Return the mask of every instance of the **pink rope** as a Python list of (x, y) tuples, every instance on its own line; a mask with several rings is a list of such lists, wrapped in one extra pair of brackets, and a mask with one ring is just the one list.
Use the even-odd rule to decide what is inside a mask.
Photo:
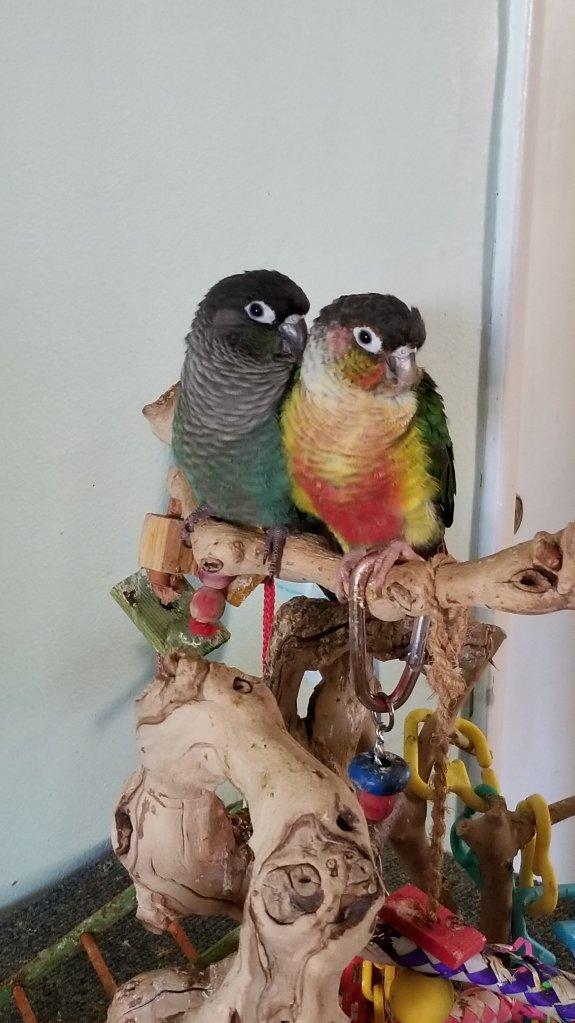
[(275, 614), (275, 584), (274, 577), (265, 577), (264, 584), (263, 618), (262, 641), (262, 656), (263, 668), (265, 669), (267, 663), (270, 640)]

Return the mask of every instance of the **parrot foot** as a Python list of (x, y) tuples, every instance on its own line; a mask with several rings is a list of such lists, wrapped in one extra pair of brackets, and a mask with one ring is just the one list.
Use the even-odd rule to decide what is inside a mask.
[(269, 563), (269, 572), (272, 577), (279, 576), (285, 543), (290, 530), (284, 526), (272, 526), (266, 530), (266, 538), (263, 557), (264, 563)]
[(423, 560), (407, 543), (399, 540), (394, 540), (378, 551), (364, 547), (355, 548), (343, 557), (340, 566), (336, 589), (336, 596), (341, 603), (349, 600), (349, 588), (351, 575), (358, 564), (365, 559), (371, 563), (372, 571), (369, 577), (369, 582), (373, 584), (378, 592), (382, 591), (389, 571), (398, 561)]
[(186, 518), (183, 523), (181, 534), (181, 540), (185, 545), (196, 525), (200, 522), (210, 518), (218, 518), (217, 513), (213, 507), (206, 502), (202, 502)]
[(336, 582), (336, 596), (339, 602), (344, 603), (348, 602), (349, 592), (349, 586), (352, 573), (355, 568), (365, 557), (369, 555), (369, 549), (366, 547), (359, 547), (353, 549), (343, 556), (339, 568), (338, 578)]
[(424, 561), (422, 557), (416, 553), (410, 545), (400, 540), (394, 540), (380, 550), (370, 552), (367, 556), (372, 565), (372, 571), (368, 581), (374, 586), (377, 593), (381, 594), (389, 571), (397, 562), (418, 561)]

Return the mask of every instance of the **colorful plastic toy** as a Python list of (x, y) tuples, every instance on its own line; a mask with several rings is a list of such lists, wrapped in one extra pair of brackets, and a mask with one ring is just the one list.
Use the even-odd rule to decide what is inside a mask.
[[(404, 756), (412, 774), (406, 790), (419, 798), (432, 801), (434, 797), (433, 787), (419, 775), (419, 728), (433, 712), (429, 708), (412, 710), (406, 717), (404, 727)], [(458, 717), (454, 723), (454, 728), (465, 736), (471, 746), (470, 752), (474, 755), (481, 770), (482, 782), (497, 792), (501, 790), (492, 765), (492, 754), (483, 732), (470, 721)], [(484, 811), (487, 807), (485, 800), (478, 796), (471, 784), (467, 770), (463, 761), (456, 759), (449, 762), (447, 774), (448, 790), (456, 795), (470, 808), (477, 811)]]
[(354, 785), (360, 805), (369, 821), (379, 821), (388, 817), (392, 811), (398, 795), (405, 789), (410, 777), (409, 767), (402, 758), (388, 751), (379, 749), (377, 743), (374, 750), (356, 755), (351, 762), (348, 772), (350, 779)]
[(449, 980), (387, 965), (377, 964), (357, 958), (349, 964), (342, 977), (340, 992), (342, 1008), (349, 1018), (360, 1023), (384, 1023), (392, 1017), (397, 1023), (525, 1023), (528, 1019), (547, 1020), (548, 1015), (508, 996), (478, 987), (471, 987), (456, 991)]
[(389, 1004), (397, 1023), (445, 1023), (452, 1011), (456, 997), (452, 983), (444, 978), (428, 976), (405, 970), (398, 970), (392, 984), (389, 997)]
[(423, 950), (451, 968), (456, 968), (485, 947), (485, 938), (479, 931), (458, 919), (454, 913), (442, 906), (438, 907), (436, 920), (430, 920), (428, 896), (414, 885), (405, 885), (389, 896), (380, 911), (380, 919), (395, 927), (412, 940)]
[(379, 963), (388, 963), (428, 974), (441, 976), (458, 983), (467, 984), (489, 990), (511, 998), (540, 1014), (539, 1019), (548, 1017), (569, 1023), (575, 1020), (575, 976), (543, 963), (531, 955), (531, 947), (520, 940), (513, 946), (496, 945), (486, 946), (482, 952), (474, 955), (458, 968), (452, 968), (425, 951), (396, 928), (382, 921), (366, 950), (366, 955)]
[[(553, 924), (553, 931), (555, 935), (571, 952), (575, 957), (575, 920), (558, 921)], [(559, 897), (567, 899), (575, 899), (575, 884), (559, 885)]]

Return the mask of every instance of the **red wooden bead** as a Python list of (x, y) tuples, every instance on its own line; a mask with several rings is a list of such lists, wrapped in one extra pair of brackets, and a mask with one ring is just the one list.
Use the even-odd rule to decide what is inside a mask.
[(215, 635), (218, 630), (218, 626), (214, 623), (200, 622), (194, 618), (190, 618), (188, 627), (191, 634), (203, 636), (209, 638)]
[(198, 570), (198, 577), (204, 586), (213, 589), (227, 589), (232, 580), (233, 577), (227, 575), (208, 572), (204, 570)]
[(378, 795), (360, 790), (356, 792), (358, 801), (364, 812), (365, 816), (368, 821), (377, 822), (384, 820), (389, 817), (394, 807), (397, 795)]
[(415, 886), (408, 884), (389, 895), (378, 916), (412, 941), (424, 951), (452, 969), (459, 969), (464, 963), (482, 950), (486, 942), (485, 937), (476, 929), (466, 924), (447, 908), (439, 906), (437, 912), (437, 919), (430, 923), (428, 896)]
[(203, 586), (195, 592), (190, 602), (190, 612), (192, 617), (202, 622), (215, 622), (220, 619), (224, 611), (226, 604), (225, 595), (221, 590), (205, 587)]

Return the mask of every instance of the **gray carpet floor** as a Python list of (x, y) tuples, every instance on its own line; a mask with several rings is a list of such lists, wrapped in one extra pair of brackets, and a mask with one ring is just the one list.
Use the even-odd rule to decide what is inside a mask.
[[(15, 910), (0, 921), (0, 979), (9, 976), (24, 962), (57, 939), (129, 885), (129, 878), (111, 854), (95, 865), (80, 871), (34, 901)], [(41, 982), (27, 985), (27, 993), (40, 1023), (104, 1023), (106, 1016), (106, 1000), (88, 960), (82, 952)], [(150, 935), (133, 916), (120, 922), (97, 941), (117, 982), (121, 983), (137, 973), (162, 966), (183, 963), (183, 957), (170, 937)], [(226, 918), (193, 918), (185, 922), (185, 928), (192, 941), (200, 951), (208, 947), (235, 925)], [(477, 893), (464, 874), (453, 861), (449, 861), (448, 867), (462, 915), (471, 922), (476, 920), (478, 905)], [(556, 952), (560, 965), (569, 970), (573, 968), (572, 955), (555, 942), (548, 923), (543, 920), (533, 927), (533, 934)], [(390, 891), (405, 881), (390, 855), (384, 861), (384, 876)], [(1, 1023), (21, 1023), (16, 1008), (0, 1011)], [(566, 918), (575, 917), (575, 905), (564, 902), (557, 915)]]

